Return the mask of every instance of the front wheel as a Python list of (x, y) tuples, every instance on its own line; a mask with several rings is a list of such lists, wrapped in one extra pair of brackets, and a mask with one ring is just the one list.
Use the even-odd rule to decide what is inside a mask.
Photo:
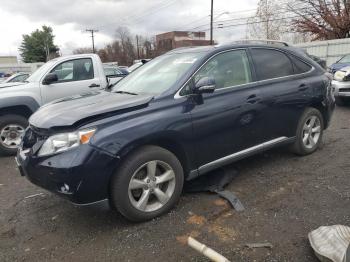
[(161, 215), (169, 211), (176, 203), (179, 199), (182, 191), (184, 178), (182, 166), (176, 156), (169, 151), (156, 146), (145, 146), (130, 154), (122, 163), (112, 178), (110, 192), (110, 203), (124, 216), (130, 220), (135, 221), (146, 221)]
[(317, 150), (322, 140), (324, 125), (323, 118), (321, 114), (317, 109), (313, 108), (307, 108), (301, 117), (298, 124), (296, 136), (296, 140), (292, 146), (292, 151), (299, 155), (305, 155), (310, 154)]
[(26, 118), (18, 115), (5, 115), (0, 117), (0, 155), (12, 155), (16, 154), (18, 147), (21, 141), (21, 139), (26, 127), (28, 126), (28, 122)]

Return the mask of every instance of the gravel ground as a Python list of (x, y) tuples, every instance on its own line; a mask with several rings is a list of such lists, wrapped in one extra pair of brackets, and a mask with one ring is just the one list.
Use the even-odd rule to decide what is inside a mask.
[[(85, 207), (77, 207), (31, 184), (25, 178), (20, 177), (13, 158), (0, 158), (0, 261), (165, 261), (208, 261), (185, 245), (186, 237), (191, 235), (224, 255), (232, 261), (317, 261), (307, 239), (308, 232), (322, 225), (344, 224), (350, 226), (350, 185), (348, 177), (350, 169), (350, 108), (337, 108), (333, 117), (332, 124), (325, 134), (323, 148), (308, 157), (298, 157), (283, 149), (274, 150), (244, 160), (225, 168), (229, 172), (235, 168), (239, 169), (239, 174), (227, 188), (236, 193), (245, 207), (246, 211), (239, 213), (232, 210), (226, 201), (219, 199), (216, 195), (207, 193), (185, 194), (172, 212), (162, 217), (146, 223), (134, 224), (125, 220), (119, 215), (110, 211), (106, 203)], [(249, 249), (244, 244), (269, 241), (274, 247)], [(30, 198), (25, 198), (35, 194), (41, 194)]]

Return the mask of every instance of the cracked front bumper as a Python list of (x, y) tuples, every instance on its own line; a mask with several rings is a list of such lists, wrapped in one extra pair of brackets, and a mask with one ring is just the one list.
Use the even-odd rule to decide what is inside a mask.
[(19, 170), (21, 174), (34, 184), (47, 190), (57, 194), (66, 199), (77, 204), (86, 204), (96, 202), (108, 198), (109, 184), (110, 177), (114, 172), (118, 159), (104, 153), (99, 150), (94, 148), (89, 145), (82, 145), (77, 148), (49, 156), (39, 157), (32, 153), (32, 149), (25, 149), (19, 148), (16, 159)]

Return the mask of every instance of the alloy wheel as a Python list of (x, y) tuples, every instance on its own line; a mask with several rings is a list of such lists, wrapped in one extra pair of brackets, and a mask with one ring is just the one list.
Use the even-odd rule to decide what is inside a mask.
[(21, 126), (16, 124), (9, 124), (11, 125), (7, 125), (0, 130), (0, 141), (1, 145), (7, 148), (12, 149), (17, 148), (19, 145), (21, 141), (22, 136), (25, 130), (24, 127)]
[(128, 189), (128, 193), (130, 201), (133, 206), (140, 211), (145, 212), (150, 212), (155, 211), (163, 207), (170, 199), (174, 193), (176, 181), (175, 176), (174, 170), (166, 163), (162, 161), (158, 160), (154, 160), (148, 162), (144, 164), (135, 171), (130, 180)]
[(303, 143), (306, 148), (311, 149), (315, 147), (318, 142), (320, 138), (321, 132), (321, 124), (320, 120), (317, 116), (313, 115), (306, 119), (304, 126), (303, 127), (303, 132), (302, 139)]

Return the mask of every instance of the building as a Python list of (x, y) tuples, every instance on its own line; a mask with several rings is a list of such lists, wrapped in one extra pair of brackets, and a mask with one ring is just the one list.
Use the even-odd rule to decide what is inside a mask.
[(0, 56), (0, 64), (14, 64), (18, 62), (17, 59), (17, 57), (15, 56)]
[(18, 62), (17, 57), (15, 56), (0, 56), (0, 73), (3, 74), (12, 74), (18, 72), (23, 72), (32, 73), (38, 69), (38, 68), (44, 64), (45, 63), (40, 62), (36, 63), (24, 63)]
[(161, 53), (177, 48), (181, 47), (196, 46), (201, 46), (210, 45), (210, 40), (206, 40), (205, 37), (206, 38), (205, 32), (200, 32), (180, 31), (171, 31), (173, 32), (169, 32), (156, 35), (156, 40), (157, 48)]

